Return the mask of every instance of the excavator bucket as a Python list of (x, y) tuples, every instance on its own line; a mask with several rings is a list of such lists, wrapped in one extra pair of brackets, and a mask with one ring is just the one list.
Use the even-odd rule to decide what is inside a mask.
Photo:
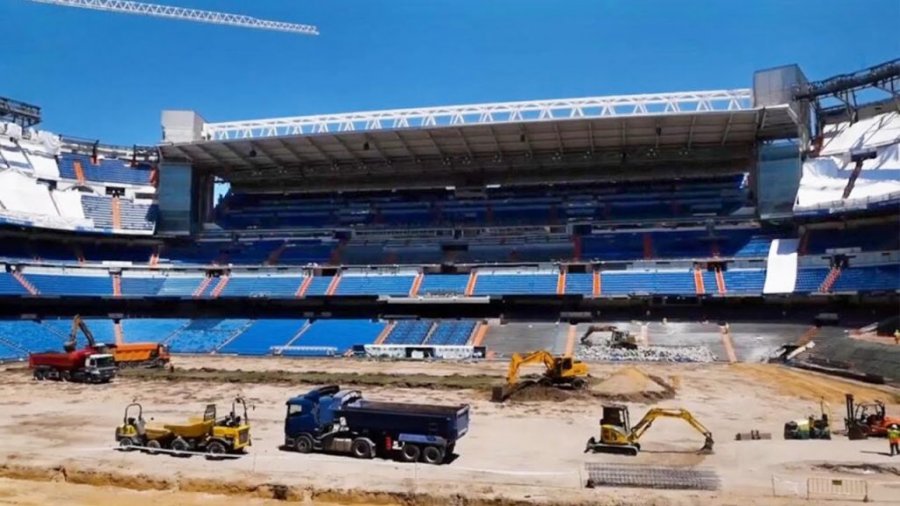
[(713, 450), (714, 442), (711, 436), (707, 436), (703, 446), (698, 453), (703, 454), (710, 454), (714, 453)]

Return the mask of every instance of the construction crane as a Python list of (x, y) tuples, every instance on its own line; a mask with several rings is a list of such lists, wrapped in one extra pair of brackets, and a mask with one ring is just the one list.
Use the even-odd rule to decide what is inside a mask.
[(198, 22), (276, 31), (315, 36), (319, 34), (317, 26), (259, 19), (250, 16), (211, 11), (122, 0), (29, 0), (33, 2), (62, 6), (113, 12), (167, 18)]

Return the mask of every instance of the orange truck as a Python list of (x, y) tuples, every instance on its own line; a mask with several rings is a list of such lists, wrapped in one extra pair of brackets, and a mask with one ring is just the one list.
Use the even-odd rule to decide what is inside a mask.
[(146, 342), (138, 343), (131, 343), (117, 342), (113, 350), (114, 359), (118, 367), (164, 367), (170, 362), (170, 354), (168, 349), (165, 344), (159, 343)]
[[(115, 344), (104, 345), (111, 351), (116, 366), (120, 368), (129, 367), (164, 367), (170, 362), (170, 354), (168, 348), (165, 344), (154, 342), (125, 343), (120, 324), (115, 323)], [(95, 343), (93, 335), (83, 319), (77, 314), (73, 320), (69, 340), (66, 344), (67, 351), (74, 350), (76, 337), (79, 329), (92, 347)]]

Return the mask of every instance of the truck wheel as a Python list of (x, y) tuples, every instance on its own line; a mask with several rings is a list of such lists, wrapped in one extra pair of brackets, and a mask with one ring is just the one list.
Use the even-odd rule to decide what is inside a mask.
[(210, 457), (219, 457), (227, 453), (227, 448), (222, 442), (218, 441), (211, 441), (207, 446), (206, 450)]
[(183, 439), (179, 437), (173, 440), (170, 445), (170, 449), (174, 451), (177, 456), (182, 452), (185, 452), (189, 450), (189, 446), (187, 442)]
[(423, 461), (428, 464), (438, 465), (442, 463), (444, 459), (444, 454), (443, 450), (435, 446), (426, 446), (423, 451)]
[(71, 377), (69, 371), (63, 371), (61, 374), (61, 380), (65, 382), (67, 382), (71, 380)]
[(128, 437), (124, 437), (119, 440), (119, 448), (125, 451), (131, 451), (135, 449), (135, 441)]
[(404, 443), (400, 453), (401, 460), (405, 462), (415, 462), (419, 459), (421, 452), (421, 448), (417, 445), (410, 443)]
[(351, 452), (354, 457), (359, 458), (373, 458), (374, 456), (373, 446), (368, 439), (360, 437), (353, 440), (351, 447)]
[(294, 445), (294, 449), (299, 453), (311, 453), (313, 450), (313, 440), (310, 436), (306, 434), (301, 434), (297, 439)]
[(44, 381), (45, 377), (44, 373), (43, 371), (39, 369), (35, 369), (33, 373), (33, 376), (35, 380), (40, 381)]
[(151, 440), (146, 443), (147, 452), (152, 455), (156, 455), (161, 447), (161, 443), (157, 440)]

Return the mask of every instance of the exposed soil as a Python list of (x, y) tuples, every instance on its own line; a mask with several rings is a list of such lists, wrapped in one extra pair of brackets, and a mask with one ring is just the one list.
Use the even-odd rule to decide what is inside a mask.
[[(245, 359), (230, 357), (176, 357), (175, 378), (160, 371), (129, 371), (108, 386), (34, 381), (20, 368), (0, 372), (0, 504), (58, 504), (112, 506), (104, 497), (117, 490), (124, 494), (122, 503), (205, 506), (213, 499), (266, 506), (282, 499), (309, 505), (359, 504), (436, 505), (601, 504), (716, 505), (753, 504), (770, 505), (793, 504), (802, 499), (795, 492), (808, 476), (846, 476), (855, 472), (869, 483), (872, 502), (896, 498), (897, 473), (875, 469), (896, 466), (883, 439), (851, 441), (839, 436), (829, 441), (784, 441), (779, 438), (784, 422), (816, 412), (822, 396), (833, 403), (832, 420), (840, 420), (844, 392), (854, 393), (859, 401), (885, 399), (889, 413), (900, 413), (895, 390), (770, 365), (730, 366), (719, 364), (641, 364), (638, 369), (620, 364), (589, 364), (594, 381), (590, 390), (570, 391), (537, 387), (512, 403), (489, 403), (487, 390), (502, 380), (506, 362), (462, 363), (401, 363), (347, 360), (324, 361)], [(451, 405), (465, 403), (471, 405), (471, 431), (457, 444), (455, 461), (445, 466), (410, 465), (381, 460), (367, 461), (336, 455), (303, 455), (278, 450), (283, 441), (284, 400), (323, 383), (352, 385), (370, 399)], [(239, 392), (256, 408), (249, 413), (253, 443), (247, 455), (237, 460), (212, 462), (199, 457), (183, 459), (113, 451), (113, 428), (121, 423), (124, 407), (135, 399), (143, 404), (145, 417), (174, 422), (200, 415), (206, 402), (225, 403)], [(582, 453), (587, 439), (597, 436), (601, 403), (609, 396), (624, 395), (634, 421), (647, 411), (647, 395), (670, 395), (670, 399), (653, 401), (661, 407), (688, 409), (716, 435), (715, 455), (697, 455), (704, 438), (680, 420), (661, 419), (641, 438), (642, 452), (636, 457)], [(629, 464), (710, 469), (719, 474), (721, 491), (708, 493), (656, 490), (584, 489), (582, 471), (587, 463)], [(772, 441), (733, 441), (733, 434), (753, 430), (777, 434)], [(789, 483), (773, 498), (773, 484)], [(595, 389), (606, 383), (606, 397)]]

